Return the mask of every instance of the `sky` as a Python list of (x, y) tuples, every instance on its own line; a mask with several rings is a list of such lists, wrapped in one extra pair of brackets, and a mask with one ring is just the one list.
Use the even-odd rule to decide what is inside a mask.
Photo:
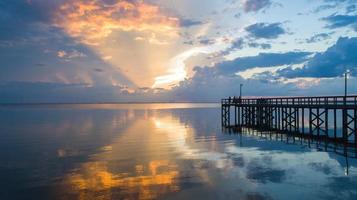
[(302, 0), (296, 1), (278, 0), (52, 0), (0, 0), (0, 103), (83, 102), (214, 102), (224, 97), (239, 95), (239, 85), (243, 83), (243, 96), (344, 95), (344, 72), (349, 71), (349, 94), (357, 94), (357, 0)]

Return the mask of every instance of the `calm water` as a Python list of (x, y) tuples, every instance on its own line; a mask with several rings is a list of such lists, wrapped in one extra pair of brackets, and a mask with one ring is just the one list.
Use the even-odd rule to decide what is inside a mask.
[(332, 152), (326, 152), (321, 148), (310, 148), (306, 145), (278, 141), (247, 134), (239, 135), (222, 132), (220, 124), (220, 108), (213, 104), (132, 104), (102, 105), (42, 105), (0, 106), (0, 199), (156, 199), (332, 199), (357, 199), (357, 159), (344, 157)]

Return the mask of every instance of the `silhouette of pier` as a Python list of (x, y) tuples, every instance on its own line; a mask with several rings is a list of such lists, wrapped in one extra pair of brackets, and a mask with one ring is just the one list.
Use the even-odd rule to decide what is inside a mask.
[(230, 97), (221, 101), (222, 121), (222, 127), (237, 130), (241, 127), (252, 128), (262, 131), (273, 131), (284, 134), (297, 135), (302, 138), (306, 137), (317, 140), (323, 140), (355, 146), (357, 145), (357, 95), (355, 96), (330, 96), (308, 97), (282, 97), (260, 98), (240, 98)]

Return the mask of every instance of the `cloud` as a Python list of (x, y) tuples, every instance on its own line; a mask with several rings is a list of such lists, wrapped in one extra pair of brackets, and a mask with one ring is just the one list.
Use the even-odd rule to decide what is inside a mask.
[(231, 48), (234, 49), (242, 49), (244, 44), (244, 40), (241, 38), (239, 38), (235, 40), (232, 42), (232, 44)]
[(329, 4), (325, 5), (321, 5), (311, 12), (314, 13), (315, 13), (315, 14), (320, 12), (323, 11), (336, 8), (338, 5), (339, 4)]
[[(339, 91), (343, 91), (343, 82), (342, 78), (325, 79), (303, 78), (287, 81), (283, 79), (277, 79), (273, 76), (262, 79), (255, 77), (249, 79), (245, 79), (240, 76), (233, 73), (236, 69), (222, 72), (219, 68), (220, 64), (215, 65), (217, 66), (209, 67), (195, 67), (195, 74), (192, 78), (181, 81), (179, 85), (170, 91), (170, 96), (174, 96), (176, 100), (180, 101), (181, 100), (198, 102), (209, 101), (214, 101), (218, 102), (220, 98), (239, 94), (239, 85), (243, 83), (243, 96), (277, 96), (326, 95), (335, 95)], [(351, 87), (349, 92), (353, 93), (357, 92), (357, 87), (352, 87), (353, 83), (357, 81), (357, 77), (351, 77), (349, 82)], [(259, 62), (256, 63), (264, 63), (264, 58)], [(275, 66), (275, 63), (270, 64)], [(253, 64), (249, 66), (257, 65)], [(307, 58), (302, 59), (306, 60)]]
[[(110, 85), (114, 82), (132, 86), (135, 85), (123, 75), (122, 72), (112, 67), (106, 63), (100, 58), (88, 49), (80, 45), (74, 45), (70, 38), (65, 39), (61, 39), (50, 37), (46, 42), (30, 42), (23, 44), (18, 44), (10, 48), (0, 48), (1, 71), (0, 76), (0, 83), (15, 81), (38, 82), (48, 82), (72, 84), (76, 83), (81, 83), (99, 85)], [(102, 73), (95, 73), (92, 69), (100, 67), (106, 70)], [(69, 50), (67, 45), (68, 43), (72, 44)]]
[(248, 42), (248, 46), (254, 48), (269, 49), (271, 49), (271, 44), (265, 43), (250, 42), (249, 44)]
[(58, 57), (61, 58), (65, 57), (67, 53), (65, 51), (61, 50), (62, 51), (58, 51), (57, 54)]
[(203, 24), (203, 22), (195, 20), (189, 19), (181, 19), (179, 23), (181, 27), (188, 27), (195, 26)]
[[(70, 99), (98, 100), (111, 98), (118, 101), (156, 98), (164, 101), (171, 98), (175, 100), (199, 100), (218, 99), (240, 89), (235, 86), (243, 81), (247, 93), (254, 95), (283, 94), (287, 91), (298, 91), (299, 87), (307, 88), (320, 81), (320, 77), (340, 76), (340, 70), (349, 64), (356, 63), (351, 54), (344, 51), (356, 52), (355, 48), (346, 47), (352, 41), (346, 42), (345, 48), (338, 47), (335, 53), (322, 56), (319, 66), (326, 66), (323, 60), (328, 64), (328, 68), (311, 69), (317, 66), (311, 64), (316, 57), (311, 58), (312, 53), (284, 50), (293, 48), (306, 50), (326, 48), (327, 42), (321, 42), (316, 45), (301, 44), (292, 47), (291, 39), (298, 34), (283, 38), (287, 45), (280, 43), (271, 43), (263, 39), (273, 39), (282, 37), (288, 30), (284, 23), (273, 23), (278, 21), (264, 21), (267, 23), (246, 24), (256, 12), (261, 12), (274, 5), (274, 1), (234, 0), (235, 5), (228, 5), (235, 8), (244, 5), (244, 10), (230, 10), (215, 16), (210, 15), (204, 10), (221, 10), (233, 1), (216, 1), (203, 5), (204, 0), (172, 3), (154, 0), (147, 1), (137, 0), (58, 0), (54, 1), (40, 0), (25, 1), (3, 0), (0, 3), (0, 57), (1, 63), (0, 84), (15, 81), (24, 81), (22, 85), (18, 84), (16, 90), (8, 85), (1, 89), (12, 88), (21, 98), (21, 91), (25, 93), (22, 98), (39, 96), (45, 99), (47, 91), (54, 90)], [(338, 8), (338, 12), (323, 19), (331, 29), (342, 27), (354, 28), (356, 23), (350, 17), (355, 15), (352, 3), (349, 8), (346, 0)], [(128, 92), (127, 86), (133, 88), (153, 85), (156, 77), (157, 83), (166, 82), (169, 87), (172, 81), (176, 84), (179, 80), (184, 79), (178, 87), (157, 96), (149, 92)], [(309, 43), (326, 40), (330, 42), (338, 35), (354, 35), (353, 31), (346, 32), (337, 30), (330, 38), (317, 25), (313, 31), (317, 35), (308, 35), (301, 40)], [(290, 77), (302, 77), (306, 75), (313, 77), (310, 82), (303, 77), (299, 85), (277, 81)], [(213, 51), (209, 50), (208, 55), (198, 55), (200, 51), (180, 55), (199, 46), (214, 46)], [(234, 60), (221, 62), (224, 57), (212, 57), (226, 48), (228, 53), (240, 50), (227, 57)], [(235, 73), (244, 71), (251, 71), (259, 75), (251, 76), (250, 80), (246, 80)], [(278, 73), (261, 72), (271, 67), (275, 71), (287, 65), (295, 66)], [(294, 30), (307, 33), (305, 28), (298, 30), (300, 25), (292, 20)], [(310, 14), (311, 24), (315, 24), (320, 16)], [(45, 87), (38, 83), (57, 84), (63, 85)], [(184, 39), (192, 42), (193, 46), (182, 45)], [(209, 65), (214, 67), (196, 67), (193, 75), (190, 70), (197, 65), (202, 66)], [(234, 59), (237, 54), (250, 55), (255, 52), (256, 56), (244, 56)], [(34, 83), (31, 90), (24, 86), (29, 82)], [(233, 15), (238, 12), (242, 13), (239, 19), (234, 19)], [(305, 72), (295, 68), (297, 65), (306, 67)], [(340, 69), (333, 68), (335, 57)], [(324, 1), (331, 5), (343, 1)], [(317, 75), (320, 71), (334, 75)], [(261, 22), (263, 16), (257, 15), (257, 22)], [(270, 49), (277, 48), (260, 53), (263, 49)], [(309, 68), (305, 63), (310, 60)], [(6, 93), (0, 92), (1, 98)], [(241, 30), (246, 26), (246, 32)]]
[(179, 101), (195, 101), (199, 102), (206, 101), (217, 101), (222, 97), (230, 95), (237, 95), (236, 91), (239, 91), (239, 84), (244, 83), (244, 95), (285, 95), (299, 90), (298, 86), (292, 83), (285, 83), (267, 79), (263, 81), (260, 79), (245, 79), (238, 75), (236, 75), (236, 72), (255, 67), (269, 67), (292, 64), (302, 63), (308, 59), (309, 52), (288, 52), (286, 53), (262, 53), (256, 56), (245, 57), (241, 57), (231, 61), (225, 61), (217, 64), (212, 67), (195, 67), (194, 69), (195, 73), (193, 77), (181, 81), (179, 85), (175, 87), (169, 92), (169, 96), (172, 96)]
[(233, 51), (239, 50), (244, 48), (245, 42), (243, 38), (237, 38), (232, 41), (230, 46), (224, 50), (218, 53), (216, 56), (224, 56), (229, 54)]
[(82, 52), (78, 51), (79, 50), (74, 50), (66, 52), (65, 50), (61, 50), (57, 52), (57, 56), (60, 58), (68, 59), (79, 58), (87, 57), (87, 55)]
[(155, 77), (162, 75), (168, 70), (170, 60), (180, 52), (185, 50), (180, 39), (179, 33), (183, 26), (188, 27), (198, 25), (198, 21), (179, 16), (179, 14), (166, 7), (161, 3), (154, 1), (130, 0), (67, 0), (61, 2), (53, 14), (52, 21), (52, 25), (59, 29), (71, 38), (78, 44), (84, 45), (105, 62), (122, 73), (138, 86), (151, 86), (155, 81)]
[(322, 4), (317, 7), (317, 8), (310, 12), (315, 14), (324, 11), (334, 9), (339, 9), (345, 6), (346, 6), (346, 12), (347, 14), (354, 11), (355, 3), (356, 5), (357, 1), (355, 0), (323, 0)]
[(103, 102), (113, 100), (115, 96), (116, 98), (126, 91), (125, 88), (118, 86), (110, 86), (102, 87), (98, 86), (94, 87), (90, 85), (86, 84), (70, 84), (60, 83), (38, 82), (9, 82), (0, 84), (1, 98), (0, 103), (32, 103), (53, 102), (57, 103), (66, 102)]
[(357, 31), (357, 15), (338, 15), (334, 14), (327, 17), (323, 18), (323, 20), (328, 22), (327, 28), (334, 29), (344, 27), (350, 27), (355, 31)]
[(9, 46), (26, 45), (30, 43), (36, 43), (39, 45), (46, 42), (50, 39), (55, 39), (59, 40), (61, 37), (61, 33), (55, 32), (55, 28), (51, 27), (48, 23), (55, 5), (54, 1), (35, 1), (29, 5), (26, 1), (22, 1), (2, 0), (0, 3), (0, 47), (2, 43)]
[(256, 56), (242, 57), (237, 58), (231, 61), (227, 61), (220, 63), (216, 64), (216, 68), (221, 74), (232, 75), (239, 71), (243, 71), (250, 68), (261, 67), (271, 67), (284, 65), (297, 64), (302, 63), (308, 59), (308, 56), (312, 54), (309, 52), (288, 52), (284, 53), (261, 53)]
[(196, 47), (191, 49), (190, 49), (176, 56), (170, 60), (169, 67), (167, 74), (155, 77), (155, 82), (152, 87), (158, 87), (162, 86), (166, 84), (170, 84), (178, 82), (185, 79), (187, 76), (186, 66), (185, 61), (190, 58), (196, 56), (200, 54), (205, 54), (212, 53), (211, 50), (207, 47)]
[(318, 42), (328, 39), (332, 38), (330, 37), (331, 33), (319, 33), (321, 34), (316, 34), (309, 38), (304, 41), (307, 43), (314, 43)]
[(114, 57), (110, 56), (103, 56), (102, 59), (105, 60), (110, 60)]
[[(266, 96), (281, 95), (279, 96), (294, 95), (298, 96), (305, 95), (336, 95), (336, 91), (343, 91), (343, 82), (342, 78), (323, 80), (316, 84), (307, 85), (302, 88), (296, 84), (290, 83), (284, 83), (276, 81), (264, 81), (253, 79), (244, 79), (239, 76), (228, 76), (216, 75), (211, 68), (200, 68), (196, 71), (196, 75), (192, 78), (181, 81), (180, 85), (171, 90), (143, 88), (133, 91), (128, 90), (126, 86), (92, 86), (85, 84), (71, 84), (55, 83), (33, 82), (16, 82), (0, 83), (0, 95), (1, 93), (0, 103), (56, 103), (113, 102), (210, 102), (218, 102), (221, 98), (238, 94), (240, 82), (244, 85), (243, 92), (243, 96)], [(357, 93), (357, 87), (349, 87), (349, 93)], [(299, 84), (309, 84), (309, 81), (300, 80)], [(357, 78), (352, 77), (349, 82), (352, 83), (356, 82)]]
[(347, 14), (352, 13), (356, 11), (357, 11), (357, 5), (353, 4), (354, 5), (350, 5), (346, 7), (346, 12)]
[(290, 67), (279, 71), (279, 76), (290, 78), (301, 77), (319, 77), (317, 78), (326, 77), (336, 77), (340, 76), (344, 73), (346, 69), (350, 69), (353, 76), (357, 76), (357, 37), (350, 38), (340, 37), (336, 43), (336, 44), (327, 49), (325, 52), (316, 54), (308, 63), (301, 68), (294, 69), (290, 68)]
[(199, 42), (200, 44), (205, 45), (212, 45), (217, 41), (213, 39), (209, 39), (205, 38), (203, 40), (202, 38)]
[[(125, 86), (121, 85), (93, 85), (82, 83), (73, 84), (69, 83), (61, 83), (22, 81), (11, 81), (13, 82), (0, 83), (0, 103), (72, 103), (115, 102), (151, 102), (174, 101), (175, 99), (170, 92), (161, 88), (157, 89), (143, 88), (139, 88), (135, 90), (132, 90)], [(102, 70), (94, 69), (98, 75), (106, 72)]]
[(258, 39), (260, 38), (269, 39), (275, 39), (279, 37), (281, 35), (286, 33), (285, 29), (283, 28), (281, 23), (270, 23), (272, 24), (266, 23), (256, 23), (245, 28), (245, 29), (250, 35), (251, 36)]
[(265, 43), (260, 43), (251, 41), (247, 41), (243, 38), (235, 38), (231, 43), (229, 47), (220, 52), (215, 54), (216, 58), (218, 56), (223, 56), (228, 55), (232, 52), (243, 49), (245, 47), (255, 48), (266, 49), (271, 49), (271, 44)]
[(217, 74), (216, 69), (211, 67), (197, 67), (195, 75), (191, 78), (181, 82), (180, 85), (174, 88), (170, 91), (172, 96), (175, 96), (177, 100), (182, 100), (198, 102), (209, 101), (214, 101), (218, 102), (220, 98), (229, 96), (238, 95), (239, 91), (239, 86), (241, 83), (244, 84), (243, 93), (244, 96), (253, 95), (259, 96), (262, 95), (285, 95), (291, 91), (291, 90), (295, 90), (295, 86), (292, 84), (285, 84), (277, 82), (261, 82), (260, 80), (252, 79), (246, 80), (239, 76), (233, 75), (221, 74)]
[(100, 68), (99, 68), (92, 69), (96, 72), (103, 72), (104, 70)]
[(245, 12), (256, 12), (266, 8), (270, 6), (273, 3), (269, 0), (245, 0), (243, 3), (243, 7)]
[[(135, 87), (135, 84), (130, 81), (120, 70), (114, 68), (106, 62), (102, 61), (102, 54), (97, 54), (85, 46), (79, 43), (60, 29), (52, 26), (52, 19), (54, 12), (58, 10), (59, 6), (68, 1), (53, 1), (39, 0), (31, 1), (31, 5), (24, 1), (2, 0), (0, 4), (0, 41), (4, 41), (5, 46), (0, 45), (0, 58), (1, 64), (0, 83), (15, 82), (21, 81), (26, 82), (41, 82), (54, 83), (77, 84), (91, 84), (100, 86), (105, 85), (120, 84)], [(100, 67), (105, 71), (98, 73), (92, 69)]]
[(96, 45), (109, 36), (113, 31), (118, 30), (129, 31), (133, 30), (138, 31), (151, 31), (168, 33), (173, 32), (182, 22), (184, 26), (191, 25), (198, 22), (188, 20), (181, 22), (178, 18), (171, 16), (167, 16), (163, 14), (158, 6), (150, 4), (137, 0), (117, 0), (113, 1), (109, 4), (103, 0), (91, 0), (77, 1), (71, 0), (63, 4), (57, 9), (53, 23), (58, 27), (62, 28), (71, 36), (78, 39), (82, 42), (86, 44)]

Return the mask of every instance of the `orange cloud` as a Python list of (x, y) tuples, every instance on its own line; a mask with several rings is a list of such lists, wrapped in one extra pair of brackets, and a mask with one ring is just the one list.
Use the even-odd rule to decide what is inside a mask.
[(152, 31), (158, 33), (172, 34), (179, 25), (179, 18), (163, 15), (158, 6), (149, 4), (142, 1), (124, 0), (118, 0), (112, 4), (107, 4), (101, 0), (69, 0), (58, 8), (55, 14), (54, 21), (55, 25), (62, 28), (71, 36), (77, 38), (84, 43), (94, 45), (98, 45), (101, 41), (107, 37), (115, 30), (132, 31)]

